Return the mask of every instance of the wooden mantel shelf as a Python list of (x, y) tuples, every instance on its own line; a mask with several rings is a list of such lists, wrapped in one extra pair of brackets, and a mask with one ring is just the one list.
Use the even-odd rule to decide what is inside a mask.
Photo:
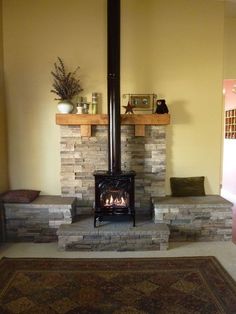
[[(81, 136), (91, 136), (91, 125), (104, 125), (108, 124), (108, 119), (107, 114), (56, 114), (56, 124), (61, 125), (81, 125)], [(126, 125), (135, 125), (135, 136), (145, 136), (145, 125), (168, 125), (170, 122), (170, 114), (121, 114), (121, 124)]]

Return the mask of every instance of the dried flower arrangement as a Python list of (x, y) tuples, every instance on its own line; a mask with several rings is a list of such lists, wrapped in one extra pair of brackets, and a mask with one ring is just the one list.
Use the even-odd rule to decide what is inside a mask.
[(67, 72), (65, 68), (64, 64), (61, 58), (59, 56), (58, 59), (58, 65), (56, 61), (54, 64), (54, 71), (50, 71), (53, 77), (53, 82), (52, 87), (54, 88), (50, 91), (55, 94), (60, 98), (55, 98), (55, 100), (72, 100), (72, 98), (79, 94), (82, 90), (81, 86), (80, 85), (80, 81), (77, 77), (76, 79), (76, 74), (79, 68), (78, 66), (75, 71), (71, 72)]

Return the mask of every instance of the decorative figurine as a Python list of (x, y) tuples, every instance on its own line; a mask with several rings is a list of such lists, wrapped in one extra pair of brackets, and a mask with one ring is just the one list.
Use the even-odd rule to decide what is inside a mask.
[(156, 109), (155, 113), (160, 114), (164, 114), (169, 112), (168, 108), (165, 102), (165, 99), (158, 99), (156, 102)]
[(122, 107), (126, 109), (125, 114), (133, 114), (134, 113), (133, 110), (135, 107), (134, 105), (130, 104), (130, 102), (128, 102), (127, 106), (124, 106)]
[(83, 105), (79, 103), (77, 105), (77, 114), (82, 114), (83, 112)]

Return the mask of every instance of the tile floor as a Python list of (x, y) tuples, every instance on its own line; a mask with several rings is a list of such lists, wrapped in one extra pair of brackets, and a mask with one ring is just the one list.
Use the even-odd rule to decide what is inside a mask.
[(232, 277), (236, 280), (236, 245), (231, 242), (180, 242), (178, 243), (170, 243), (170, 248), (166, 251), (150, 251), (128, 252), (67, 252), (59, 251), (57, 247), (57, 243), (36, 244), (32, 243), (7, 243), (0, 246), (0, 258), (4, 256), (9, 257), (40, 257), (63, 258), (122, 258), (129, 257), (133, 258), (144, 257), (161, 257), (194, 256), (215, 256)]

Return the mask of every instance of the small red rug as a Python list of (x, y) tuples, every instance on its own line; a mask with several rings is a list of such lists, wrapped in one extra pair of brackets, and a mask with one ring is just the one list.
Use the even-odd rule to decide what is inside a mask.
[(10, 313), (35, 314), (51, 313), (72, 314), (90, 313), (103, 314), (110, 313), (121, 314), (125, 313), (136, 314), (154, 313), (167, 314), (175, 313), (182, 314), (216, 314), (220, 313), (231, 314), (236, 314), (236, 284), (214, 257), (183, 257), (177, 258), (109, 259), (65, 259), (31, 258), (4, 258), (0, 260), (0, 313), (12, 314)]

